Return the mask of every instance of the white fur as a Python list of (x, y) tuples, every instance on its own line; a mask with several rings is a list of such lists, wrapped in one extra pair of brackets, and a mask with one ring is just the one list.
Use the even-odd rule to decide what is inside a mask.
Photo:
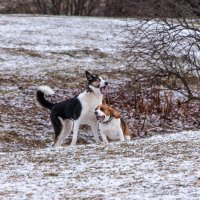
[(100, 123), (99, 125), (100, 131), (103, 141), (104, 144), (107, 144), (108, 142), (107, 137), (112, 140), (116, 140), (125, 141), (124, 135), (122, 129), (120, 125), (121, 124), (120, 119), (121, 118), (115, 119), (117, 118), (112, 118), (112, 120), (110, 122), (106, 123)]
[(88, 124), (91, 126), (94, 136), (96, 143), (100, 143), (100, 140), (98, 134), (98, 126), (96, 118), (94, 112), (95, 108), (99, 105), (102, 104), (103, 96), (102, 94), (98, 92), (97, 94), (93, 93), (91, 93), (84, 91), (86, 92), (81, 93), (78, 97), (82, 105), (82, 109), (81, 116), (76, 120), (74, 122), (73, 136), (72, 140), (71, 145), (76, 145), (78, 133), (79, 127), (82, 124)]
[(131, 137), (126, 135), (125, 138), (126, 141), (131, 141)]
[[(59, 117), (59, 119), (62, 125), (62, 129), (60, 134), (55, 144), (53, 144), (57, 147), (60, 146), (63, 140), (71, 133), (71, 132), (73, 128), (73, 136), (72, 140), (71, 145), (76, 145), (79, 128), (79, 126), (83, 124), (87, 124), (91, 126), (94, 136), (96, 143), (100, 143), (100, 140), (98, 134), (98, 125), (97, 120), (94, 113), (95, 108), (102, 103), (103, 98), (103, 94), (101, 93), (100, 88), (96, 88), (92, 86), (88, 86), (92, 89), (93, 92), (89, 92), (85, 91), (83, 93), (79, 94), (77, 98), (78, 98), (82, 106), (81, 114), (79, 118), (78, 119), (73, 121), (69, 119), (63, 119)], [(54, 94), (54, 91), (48, 86), (41, 86), (37, 88), (39, 89), (38, 90), (42, 92), (46, 95), (50, 95)], [(100, 80), (101, 78), (100, 87), (104, 87), (106, 86), (105, 82), (101, 77)], [(36, 101), (37, 105), (41, 106), (37, 100)]]
[[(37, 89), (37, 90), (42, 92), (46, 95), (53, 95), (54, 93), (54, 92), (49, 86), (43, 85), (41, 87), (40, 85)], [(43, 107), (37, 99), (36, 95), (35, 98), (36, 105), (39, 107), (42, 107), (43, 109)]]
[(100, 123), (99, 122), (99, 127), (100, 131), (103, 141), (104, 144), (107, 144), (108, 142), (107, 137), (112, 140), (116, 140), (125, 141), (126, 138), (126, 141), (130, 141), (131, 140), (130, 136), (125, 136), (125, 139), (121, 126), (121, 122), (120, 118), (117, 119), (113, 117), (111, 120), (112, 121), (108, 121), (110, 120), (110, 116), (104, 115), (106, 114), (99, 109), (96, 110), (96, 111), (98, 114), (98, 116), (105, 116), (104, 120)]
[[(89, 92), (85, 91), (77, 96), (80, 101), (82, 106), (82, 109), (80, 117), (76, 120), (73, 121), (73, 124), (68, 124), (70, 125), (66, 126), (66, 122), (64, 129), (67, 129), (67, 131), (64, 130), (61, 132), (62, 136), (59, 136), (59, 138), (55, 144), (55, 146), (60, 146), (61, 143), (64, 138), (71, 132), (71, 131), (73, 127), (73, 135), (71, 145), (75, 146), (77, 142), (78, 133), (80, 125), (85, 124), (87, 124), (91, 126), (92, 132), (93, 132), (96, 143), (100, 143), (101, 142), (98, 135), (98, 125), (97, 120), (94, 113), (95, 108), (99, 105), (102, 104), (103, 96), (99, 88), (96, 88), (92, 86), (88, 86), (93, 90), (93, 92)], [(100, 80), (101, 78), (100, 87), (104, 87), (106, 81), (104, 81), (101, 77)], [(61, 120), (62, 124), (65, 124), (62, 122)]]
[[(102, 104), (103, 96), (99, 88), (96, 88), (90, 85), (89, 87), (91, 88), (93, 92), (87, 92), (85, 91), (78, 96), (78, 98), (80, 101), (82, 105), (82, 110), (81, 115), (78, 119), (74, 121), (73, 137), (72, 140), (71, 145), (76, 145), (79, 127), (82, 124), (87, 124), (91, 126), (94, 136), (96, 143), (100, 143), (100, 140), (98, 134), (98, 125), (97, 120), (94, 113), (95, 108), (99, 105)], [(100, 83), (100, 87), (104, 87), (106, 81), (104, 80), (100, 77), (101, 81)]]
[(62, 140), (63, 140), (69, 135), (73, 128), (73, 135), (71, 145), (74, 146), (76, 145), (77, 141), (78, 133), (80, 125), (85, 124), (87, 124), (91, 126), (94, 136), (96, 143), (100, 143), (101, 142), (98, 135), (98, 125), (97, 120), (94, 113), (95, 108), (99, 105), (102, 104), (103, 97), (104, 96), (100, 93), (97, 94), (84, 91), (83, 93), (79, 94), (78, 99), (80, 100), (82, 107), (82, 109), (80, 117), (76, 120), (72, 121), (67, 119), (68, 120), (62, 120), (60, 117), (60, 120), (63, 126), (63, 130), (62, 130), (56, 143), (55, 142), (55, 147), (57, 147), (61, 145)]
[[(103, 95), (102, 94), (99, 88), (97, 88), (91, 85), (89, 85), (89, 88), (91, 88), (95, 94), (99, 95)], [(100, 82), (100, 88), (105, 86), (105, 82), (107, 81), (103, 80), (103, 78), (99, 77), (101, 81)]]
[(42, 92), (46, 95), (53, 95), (54, 93), (54, 92), (49, 86), (43, 85), (41, 86), (40, 87), (39, 85), (38, 90)]

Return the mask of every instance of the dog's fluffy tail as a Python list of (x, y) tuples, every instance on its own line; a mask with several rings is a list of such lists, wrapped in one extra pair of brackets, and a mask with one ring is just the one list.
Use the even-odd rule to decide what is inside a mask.
[(50, 110), (51, 110), (54, 105), (55, 104), (51, 102), (47, 100), (46, 100), (44, 96), (47, 95), (53, 95), (54, 93), (54, 91), (48, 86), (39, 86), (37, 89), (37, 91), (35, 97), (36, 104), (37, 106), (46, 108)]

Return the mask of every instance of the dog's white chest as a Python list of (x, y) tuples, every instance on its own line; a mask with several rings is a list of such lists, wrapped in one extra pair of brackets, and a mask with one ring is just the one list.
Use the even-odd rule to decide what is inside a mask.
[(103, 134), (112, 140), (119, 140), (120, 138), (120, 136), (119, 135), (122, 130), (121, 131), (120, 123), (120, 119), (113, 119), (109, 122), (104, 124), (105, 123), (100, 123), (99, 126), (101, 133)]
[(82, 110), (80, 118), (80, 123), (83, 124), (87, 124), (92, 122), (90, 121), (96, 121), (96, 118), (94, 114), (95, 109), (98, 105), (102, 104), (103, 95), (96, 95), (92, 93), (84, 92), (78, 96), (78, 97), (80, 101), (82, 106)]

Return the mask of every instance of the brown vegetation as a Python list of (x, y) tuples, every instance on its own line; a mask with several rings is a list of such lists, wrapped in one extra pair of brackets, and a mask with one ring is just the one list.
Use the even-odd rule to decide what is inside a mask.
[(21, 13), (42, 14), (65, 15), (93, 16), (131, 17), (180, 17), (182, 14), (182, 10), (187, 10), (187, 14), (191, 14), (191, 7), (193, 8), (192, 13), (200, 14), (199, 8), (200, 4), (198, 0), (181, 0), (177, 1), (171, 0), (126, 0), (120, 1), (122, 0), (17, 0), (9, 0), (11, 1), (4, 0), (0, 0), (0, 13)]
[(153, 85), (148, 88), (144, 87), (140, 84), (136, 85), (132, 85), (131, 81), (126, 83), (122, 91), (120, 86), (116, 93), (111, 90), (110, 97), (111, 103), (113, 107), (117, 107), (122, 112), (122, 116), (127, 120), (132, 132), (133, 136), (138, 136), (142, 137), (146, 135), (150, 135), (160, 133), (165, 133), (177, 131), (190, 130), (195, 130), (199, 129), (200, 125), (200, 109), (199, 102), (191, 102), (187, 101), (183, 96), (177, 95), (177, 93), (169, 90), (163, 90), (163, 86)]
[[(134, 116), (136, 119), (136, 128), (137, 132), (149, 132), (146, 130), (158, 128), (164, 130), (170, 129), (174, 130), (191, 128), (199, 126), (199, 120), (200, 82), (200, 58), (198, 54), (200, 51), (199, 40), (200, 42), (200, 32), (199, 19), (196, 14), (196, 6), (195, 8), (189, 4), (182, 5), (183, 1), (174, 2), (170, 0), (168, 1), (158, 1), (156, 5), (162, 7), (160, 11), (161, 18), (154, 18), (142, 19), (135, 21), (128, 21), (126, 28), (128, 35), (126, 46), (127, 48), (124, 55), (126, 60), (128, 60), (129, 73), (133, 76), (130, 85), (133, 89), (132, 94), (132, 102), (134, 102), (131, 107), (134, 107)], [(179, 18), (167, 18), (170, 12), (175, 13)], [(169, 11), (163, 2), (173, 5)]]

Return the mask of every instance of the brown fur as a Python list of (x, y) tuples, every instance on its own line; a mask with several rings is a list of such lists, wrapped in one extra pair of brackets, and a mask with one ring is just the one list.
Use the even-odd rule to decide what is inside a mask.
[(130, 136), (130, 131), (127, 124), (123, 121), (123, 123), (121, 119), (121, 121), (121, 127), (124, 134), (124, 136)]
[[(104, 104), (97, 106), (96, 110), (97, 109), (99, 109), (103, 112), (104, 112), (105, 115), (110, 116), (111, 116), (117, 119), (120, 118), (120, 113), (111, 107), (106, 104)], [(121, 119), (121, 127), (124, 134), (124, 136), (130, 136), (130, 131), (127, 124), (125, 123), (123, 119)]]
[(116, 119), (120, 118), (120, 113), (111, 107), (106, 104), (104, 104), (97, 106), (96, 110), (97, 109), (99, 109), (103, 112), (104, 112), (105, 115), (115, 117)]
[(110, 107), (109, 108), (109, 109), (111, 116), (115, 117), (116, 119), (120, 118), (120, 113), (114, 109)]

